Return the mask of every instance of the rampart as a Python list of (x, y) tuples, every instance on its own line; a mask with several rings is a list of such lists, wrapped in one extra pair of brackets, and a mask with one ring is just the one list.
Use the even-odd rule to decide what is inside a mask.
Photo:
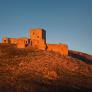
[(62, 55), (67, 56), (68, 54), (68, 45), (64, 44), (48, 44), (47, 46), (47, 50), (50, 51), (52, 51), (60, 53)]

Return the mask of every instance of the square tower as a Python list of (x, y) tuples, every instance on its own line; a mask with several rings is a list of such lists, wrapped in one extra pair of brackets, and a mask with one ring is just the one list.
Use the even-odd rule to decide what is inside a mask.
[(45, 50), (46, 48), (46, 31), (45, 30), (40, 28), (35, 28), (37, 29), (30, 29), (29, 32), (30, 30), (30, 34), (31, 46), (32, 46), (39, 49)]
[(38, 28), (36, 29), (30, 29), (30, 37), (33, 41), (33, 39), (36, 40), (42, 40), (46, 41), (46, 31), (44, 29)]

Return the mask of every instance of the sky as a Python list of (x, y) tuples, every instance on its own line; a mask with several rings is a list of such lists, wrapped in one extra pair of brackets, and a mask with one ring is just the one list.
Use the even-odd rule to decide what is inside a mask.
[(0, 43), (2, 37), (29, 37), (29, 28), (41, 28), (45, 29), (47, 33), (46, 38), (47, 36), (47, 43), (63, 43), (68, 44), (69, 48), (69, 49), (84, 52), (92, 55), (92, 0), (0, 0)]

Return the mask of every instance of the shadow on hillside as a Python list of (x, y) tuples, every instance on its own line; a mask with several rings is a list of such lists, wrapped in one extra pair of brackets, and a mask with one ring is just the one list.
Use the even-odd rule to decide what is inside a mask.
[(44, 85), (45, 86), (41, 85), (39, 85), (35, 84), (37, 85), (32, 84), (31, 86), (30, 84), (30, 88), (26, 88), (26, 85), (24, 88), (20, 87), (20, 88), (11, 87), (9, 86), (0, 88), (0, 92), (92, 92), (92, 89), (80, 88), (82, 89), (74, 88), (70, 88), (58, 86), (54, 86)]
[(69, 51), (69, 56), (73, 56), (71, 57), (79, 59), (81, 60), (88, 64), (92, 64), (92, 60), (87, 57), (85, 55), (84, 56), (82, 52), (81, 55), (77, 52), (78, 53), (72, 52), (74, 51)]

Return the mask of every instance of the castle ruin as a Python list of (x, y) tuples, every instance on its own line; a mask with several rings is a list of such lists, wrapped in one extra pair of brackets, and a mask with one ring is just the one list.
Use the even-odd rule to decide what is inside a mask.
[(16, 48), (25, 48), (29, 46), (30, 47), (32, 47), (43, 50), (52, 51), (60, 53), (62, 55), (67, 56), (68, 54), (68, 45), (66, 44), (47, 44), (46, 41), (46, 31), (45, 30), (40, 28), (35, 28), (37, 29), (32, 29), (28, 30), (30, 31), (30, 38), (22, 37), (24, 38), (13, 38), (3, 37), (2, 39), (2, 43), (7, 44), (14, 44), (18, 47)]

